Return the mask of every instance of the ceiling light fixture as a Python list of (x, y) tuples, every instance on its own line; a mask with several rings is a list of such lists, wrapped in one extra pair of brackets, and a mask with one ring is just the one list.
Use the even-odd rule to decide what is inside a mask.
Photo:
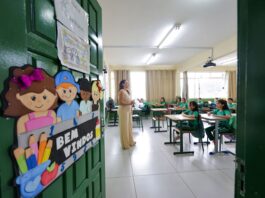
[(156, 53), (152, 53), (150, 57), (148, 59), (146, 63), (148, 65), (150, 65), (153, 61), (154, 63), (155, 58), (156, 60), (156, 56), (157, 54)]
[(215, 67), (216, 65), (217, 64), (213, 62), (213, 57), (214, 59), (213, 54), (213, 48), (211, 48), (211, 56), (210, 58), (209, 56), (207, 61), (203, 66), (204, 68), (211, 67)]
[(218, 65), (230, 65), (236, 63), (237, 63), (238, 59), (237, 61), (237, 57), (233, 57), (224, 59), (218, 60), (217, 60), (214, 62)]
[(161, 41), (158, 45), (157, 48), (162, 48), (169, 44), (169, 43), (173, 43), (172, 42), (175, 38), (176, 33), (177, 33), (180, 28), (181, 24), (175, 24), (169, 31)]

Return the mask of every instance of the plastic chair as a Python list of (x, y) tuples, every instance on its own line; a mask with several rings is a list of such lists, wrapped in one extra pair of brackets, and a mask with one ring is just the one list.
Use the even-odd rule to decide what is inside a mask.
[(198, 121), (199, 119), (198, 127), (194, 130), (182, 130), (182, 132), (183, 134), (188, 133), (189, 135), (189, 143), (191, 143), (191, 134), (194, 137), (199, 139), (199, 142), (198, 140), (197, 144), (200, 143), (203, 151), (204, 153), (204, 148), (203, 144), (206, 142), (203, 142), (203, 137), (204, 139), (205, 133), (203, 123), (200, 116), (199, 117)]
[(221, 145), (223, 142), (223, 136), (225, 136), (227, 138), (235, 142), (232, 142), (231, 141), (228, 143), (235, 143), (236, 130), (237, 129), (236, 120), (236, 116), (231, 116), (231, 118), (229, 120), (229, 127), (227, 128), (220, 128), (219, 131), (220, 143), (220, 147), (221, 149)]
[(142, 116), (140, 111), (138, 112), (139, 111), (135, 112), (134, 112), (132, 116), (133, 121), (136, 121), (138, 127), (142, 128), (142, 132), (143, 131), (143, 127)]

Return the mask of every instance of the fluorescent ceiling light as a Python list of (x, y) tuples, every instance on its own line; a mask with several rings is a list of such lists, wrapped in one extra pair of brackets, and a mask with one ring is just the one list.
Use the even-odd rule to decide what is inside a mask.
[(214, 61), (217, 65), (230, 65), (234, 63), (237, 63), (237, 57), (230, 57), (232, 58), (221, 59)]
[(154, 63), (155, 58), (156, 60), (157, 55), (158, 54), (155, 53), (151, 54), (151, 55), (148, 59), (146, 63), (148, 65), (152, 63), (153, 61)]
[(169, 31), (161, 41), (158, 45), (158, 48), (162, 48), (168, 45), (174, 41), (176, 34), (180, 28), (181, 25), (179, 24), (175, 24)]

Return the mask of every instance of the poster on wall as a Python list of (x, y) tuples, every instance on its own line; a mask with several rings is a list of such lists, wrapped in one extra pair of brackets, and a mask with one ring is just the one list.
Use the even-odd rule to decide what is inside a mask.
[(78, 36), (87, 43), (88, 43), (88, 15), (86, 11), (78, 4), (76, 0), (54, 0), (55, 5), (56, 17), (58, 21), (59, 21), (76, 35)]
[[(3, 96), (3, 114), (4, 116), (17, 118), (16, 127), (16, 143), (12, 148), (14, 163), (17, 174), (15, 181), (19, 188), (20, 196), (24, 198), (28, 198), (35, 197), (46, 188), (83, 155), (101, 139), (101, 132), (99, 114), (99, 106), (100, 96), (103, 90), (100, 81), (89, 82), (87, 79), (81, 78), (76, 82), (74, 77), (70, 71), (62, 70), (57, 73), (54, 77), (49, 75), (44, 69), (27, 65), (22, 67), (10, 67), (10, 72), (9, 77), (6, 81), (4, 90), (1, 96)], [(76, 99), (78, 94), (80, 95), (84, 104), (82, 108)], [(58, 106), (58, 100), (62, 101)]]
[(62, 64), (63, 65), (67, 66), (69, 68), (83, 72), (89, 74), (90, 72), (90, 57), (89, 44), (85, 42), (70, 31), (57, 21), (57, 27), (58, 35), (57, 42), (58, 56)]

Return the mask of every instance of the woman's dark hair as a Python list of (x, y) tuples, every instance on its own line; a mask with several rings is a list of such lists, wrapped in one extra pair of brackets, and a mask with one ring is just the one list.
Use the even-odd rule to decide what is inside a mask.
[(222, 99), (219, 99), (217, 102), (221, 104), (222, 105), (223, 105), (222, 111), (223, 110), (229, 110), (227, 103), (227, 101)]
[(233, 101), (233, 98), (229, 98), (227, 99)]
[(182, 99), (186, 102), (186, 98), (183, 97)]
[(190, 101), (189, 106), (193, 105), (192, 106), (195, 108), (193, 109), (191, 110), (193, 111), (199, 111), (199, 109), (198, 105), (196, 101)]
[(165, 102), (165, 98), (163, 97), (161, 97), (160, 102), (162, 98), (162, 102)]
[(126, 80), (121, 80), (119, 84), (119, 90), (126, 88), (125, 87)]

